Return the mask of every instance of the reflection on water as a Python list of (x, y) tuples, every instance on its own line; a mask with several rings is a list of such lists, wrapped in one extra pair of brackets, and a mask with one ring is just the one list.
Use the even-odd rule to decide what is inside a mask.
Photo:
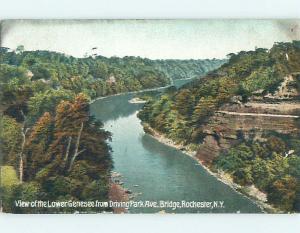
[[(142, 104), (129, 104), (128, 101), (138, 95), (139, 94), (122, 94), (124, 95), (113, 96), (96, 101), (91, 105), (91, 112), (99, 119), (103, 122), (107, 121), (108, 120), (115, 120), (119, 118), (120, 117), (125, 117), (130, 115), (139, 109), (144, 105)], [(177, 88), (179, 88), (183, 85), (191, 81), (190, 79), (188, 80), (175, 80), (173, 85)], [(152, 91), (146, 93), (154, 95), (156, 93), (158, 94), (162, 92), (160, 91)], [(105, 109), (104, 111), (102, 110)]]
[(129, 100), (133, 98), (135, 96), (132, 94), (127, 94), (129, 95), (124, 95), (114, 96), (96, 101), (91, 105), (91, 111), (96, 117), (97, 118), (103, 122), (107, 121), (108, 120), (116, 120), (121, 117), (126, 117), (130, 115), (140, 109), (143, 104), (129, 104)]

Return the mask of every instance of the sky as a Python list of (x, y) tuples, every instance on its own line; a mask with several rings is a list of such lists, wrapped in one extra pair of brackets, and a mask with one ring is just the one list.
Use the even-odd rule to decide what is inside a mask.
[(14, 49), (19, 45), (24, 45), (25, 50), (48, 50), (60, 52), (77, 57), (82, 57), (86, 54), (92, 54), (92, 48), (97, 47), (95, 51), (97, 54), (108, 57), (115, 56), (121, 57), (126, 56), (135, 56), (146, 57), (152, 59), (198, 59), (225, 58), (227, 54), (244, 50), (253, 50), (257, 47), (270, 48), (274, 42), (286, 42), (294, 40), (300, 40), (300, 20), (223, 20), (218, 20), (39, 20), (10, 20), (1, 22), (1, 46)]

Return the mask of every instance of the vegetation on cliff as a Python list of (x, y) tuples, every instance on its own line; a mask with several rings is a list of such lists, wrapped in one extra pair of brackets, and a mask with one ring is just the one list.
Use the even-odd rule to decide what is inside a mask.
[(266, 141), (248, 140), (244, 140), (239, 144), (220, 154), (214, 162), (213, 169), (220, 169), (230, 174), (235, 182), (242, 185), (250, 185), (254, 184), (258, 189), (266, 193), (268, 201), (277, 207), (285, 211), (299, 211), (300, 209), (299, 183), (300, 173), (300, 140), (292, 137), (287, 137), (283, 135), (271, 135), (273, 136), (268, 136)]
[[(263, 99), (267, 94), (271, 95), (276, 92), (286, 76), (292, 75), (295, 79), (289, 88), (296, 88), (299, 95), (292, 100), (299, 102), (300, 41), (294, 41), (290, 43), (277, 43), (269, 50), (260, 48), (247, 52), (243, 51), (236, 54), (228, 54), (229, 61), (203, 78), (194, 81), (178, 90), (172, 90), (148, 101), (139, 115), (142, 121), (149, 124), (153, 128), (179, 144), (183, 144), (193, 150), (197, 150), (198, 146), (202, 143), (207, 134), (204, 128), (211, 118), (223, 105), (235, 102), (239, 104), (247, 103), (252, 98)], [(287, 211), (299, 211), (299, 172), (293, 172), (299, 170), (300, 163), (299, 156), (299, 133), (288, 135), (293, 144), (281, 142), (281, 137), (275, 137), (279, 142), (284, 145), (282, 150), (277, 151), (273, 148), (269, 148), (267, 143), (260, 142), (256, 139), (242, 138), (242, 132), (236, 132), (240, 144), (222, 153), (216, 161), (211, 161), (213, 166), (231, 173), (236, 182), (243, 184), (254, 184), (261, 190), (267, 193), (269, 202)], [(254, 169), (259, 168), (261, 164), (265, 164), (265, 168), (269, 173), (258, 172)], [(264, 140), (271, 141), (276, 140), (265, 134)], [(213, 137), (223, 137), (216, 133)], [(295, 151), (286, 156), (289, 151)]]
[[(26, 201), (45, 200), (54, 201), (107, 200), (108, 198), (109, 180), (112, 163), (110, 155), (110, 147), (106, 144), (111, 135), (102, 129), (101, 123), (95, 121), (89, 115), (89, 102), (87, 97), (83, 94), (79, 94), (71, 100), (63, 100), (56, 106), (54, 111), (46, 112), (34, 122), (27, 120), (25, 113), (23, 118), (18, 121), (13, 116), (5, 115), (1, 118), (1, 149), (3, 154), (2, 163), (6, 165), (1, 168), (1, 175), (6, 176), (10, 176), (13, 182), (1, 182), (1, 186), (3, 209), (6, 212), (21, 213), (39, 213), (64, 211), (65, 212), (74, 212), (75, 209), (18, 208), (14, 202), (18, 200)], [(89, 211), (102, 211), (106, 209), (92, 209)], [(82, 209), (82, 211), (87, 211), (87, 209)]]
[(195, 81), (185, 86), (178, 91), (169, 92), (161, 96), (156, 100), (149, 101), (139, 115), (142, 120), (150, 124), (150, 126), (165, 134), (175, 141), (191, 144), (192, 143), (200, 143), (203, 138), (201, 127), (218, 108), (227, 103), (235, 96), (241, 96), (242, 101), (246, 102), (248, 98), (258, 92), (263, 95), (269, 92), (274, 92), (283, 80), (285, 76), (291, 73), (300, 71), (300, 42), (296, 41), (292, 43), (279, 43), (274, 45), (270, 50), (264, 49), (257, 49), (254, 51), (245, 52), (243, 51), (237, 54), (229, 54), (230, 58), (229, 61), (219, 68), (211, 72), (205, 77)]

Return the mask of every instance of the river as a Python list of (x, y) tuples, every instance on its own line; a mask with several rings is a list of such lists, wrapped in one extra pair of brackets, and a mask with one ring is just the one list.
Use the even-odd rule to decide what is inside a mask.
[(125, 188), (130, 189), (133, 193), (138, 194), (133, 200), (138, 201), (178, 201), (204, 201), (208, 202), (219, 201), (224, 202), (224, 206), (218, 205), (218, 208), (134, 208), (129, 209), (129, 213), (154, 213), (163, 210), (170, 213), (240, 213), (257, 213), (261, 212), (260, 208), (247, 198), (233, 190), (228, 186), (224, 184), (211, 175), (200, 165), (195, 160), (184, 154), (180, 151), (159, 142), (150, 136), (144, 133), (140, 121), (137, 117), (137, 113), (143, 104), (132, 104), (128, 102), (135, 94), (123, 94), (125, 95), (114, 96), (95, 101), (91, 106), (91, 114), (104, 123), (104, 128), (112, 133), (112, 142), (110, 142), (113, 151), (112, 154), (114, 165), (114, 170), (122, 175), (122, 180)]

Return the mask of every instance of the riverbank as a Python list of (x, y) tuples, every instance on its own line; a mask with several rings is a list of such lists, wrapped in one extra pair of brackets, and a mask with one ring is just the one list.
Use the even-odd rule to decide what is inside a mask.
[(163, 90), (167, 88), (174, 86), (172, 85), (168, 85), (166, 86), (153, 88), (138, 90), (139, 91), (123, 92), (111, 95), (97, 97), (97, 98), (91, 100), (89, 103), (90, 104), (94, 103), (95, 101), (105, 99), (110, 97), (117, 96), (132, 94), (136, 94), (145, 92), (156, 91)]
[(209, 174), (213, 176), (221, 182), (229, 186), (233, 190), (238, 193), (242, 195), (254, 203), (265, 213), (281, 213), (281, 211), (275, 208), (267, 203), (267, 198), (266, 194), (257, 189), (254, 185), (250, 186), (242, 186), (234, 182), (230, 175), (222, 171), (214, 172), (207, 166), (204, 165), (196, 156), (196, 151), (189, 150), (186, 146), (176, 143), (162, 134), (158, 132), (147, 124), (146, 123), (142, 123), (145, 132), (161, 143), (179, 150), (192, 158), (206, 170)]
[[(123, 187), (122, 186), (123, 183), (120, 182), (120, 178), (121, 176), (119, 173), (113, 172), (111, 174), (110, 186), (109, 193), (109, 200), (111, 201), (122, 202), (126, 202), (130, 200), (129, 194), (127, 190)], [(119, 213), (117, 214), (124, 213), (128, 213), (128, 210), (124, 208), (113, 208), (113, 213)]]

